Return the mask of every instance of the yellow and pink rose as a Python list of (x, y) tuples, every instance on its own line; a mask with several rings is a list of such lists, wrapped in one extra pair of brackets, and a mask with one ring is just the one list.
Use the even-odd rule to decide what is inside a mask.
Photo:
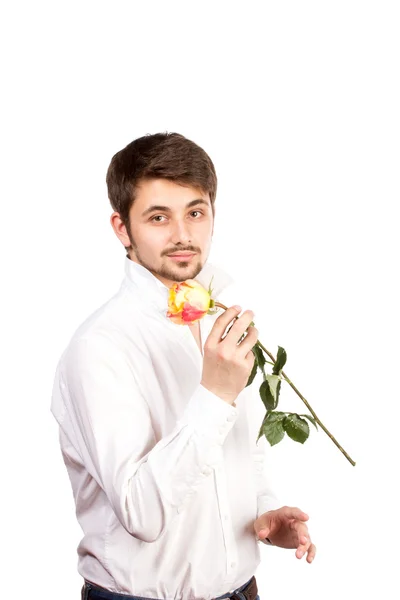
[(200, 320), (207, 314), (214, 314), (215, 305), (214, 301), (211, 297), (211, 283), (208, 291), (199, 283), (193, 279), (188, 279), (183, 282), (175, 283), (169, 290), (167, 317), (174, 323), (184, 325), (189, 325)]

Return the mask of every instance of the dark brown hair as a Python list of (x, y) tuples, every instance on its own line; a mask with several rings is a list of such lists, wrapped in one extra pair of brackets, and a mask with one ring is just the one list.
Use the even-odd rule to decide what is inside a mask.
[(148, 134), (133, 141), (113, 156), (107, 171), (106, 179), (109, 200), (114, 211), (118, 212), (127, 230), (130, 237), (129, 216), (130, 209), (134, 202), (138, 184), (143, 180), (162, 178), (181, 184), (201, 189), (205, 193), (209, 193), (213, 215), (217, 186), (217, 177), (213, 163), (205, 151), (192, 141), (177, 133), (164, 133)]

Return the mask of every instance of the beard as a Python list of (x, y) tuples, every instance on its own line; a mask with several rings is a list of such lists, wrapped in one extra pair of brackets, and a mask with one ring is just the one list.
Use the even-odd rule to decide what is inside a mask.
[[(166, 264), (157, 267), (147, 262), (141, 255), (138, 248), (131, 237), (131, 247), (137, 261), (140, 264), (154, 275), (172, 281), (179, 283), (189, 279), (195, 279), (202, 269), (203, 265), (198, 257), (198, 256), (190, 261), (181, 261), (170, 265)], [(166, 257), (166, 261), (169, 261), (168, 257)], [(127, 257), (130, 257), (127, 251)]]

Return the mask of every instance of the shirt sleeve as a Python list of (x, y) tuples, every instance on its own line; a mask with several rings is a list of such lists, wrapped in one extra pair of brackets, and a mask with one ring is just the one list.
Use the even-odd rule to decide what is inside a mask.
[(264, 435), (262, 436), (254, 446), (253, 453), (254, 475), (256, 484), (257, 494), (257, 518), (264, 513), (273, 510), (280, 508), (282, 504), (272, 487), (271, 477), (266, 472), (266, 447), (268, 443)]
[(238, 410), (199, 384), (189, 399), (182, 417), (171, 432), (156, 443), (150, 411), (137, 383), (136, 375), (124, 352), (110, 339), (104, 335), (96, 333), (87, 338), (80, 338), (74, 341), (65, 355), (61, 372), (61, 384), (66, 411), (73, 428), (76, 448), (87, 470), (106, 494), (121, 524), (133, 536), (145, 542), (155, 542), (169, 526), (188, 498), (212, 471), (212, 467), (218, 461), (222, 444), (237, 419)]
[[(282, 506), (281, 502), (274, 491), (272, 481), (270, 470), (268, 470), (267, 465), (270, 459), (270, 446), (264, 435), (256, 442), (259, 430), (263, 419), (265, 415), (265, 408), (263, 404), (258, 391), (262, 381), (261, 376), (258, 369), (256, 376), (251, 385), (245, 388), (247, 396), (245, 400), (246, 404), (251, 438), (250, 442), (253, 461), (253, 469), (255, 484), (257, 492), (257, 518), (262, 514), (270, 510), (274, 510)], [(254, 307), (254, 294), (245, 281), (240, 283), (233, 277), (231, 282), (219, 295), (218, 299), (224, 303), (228, 307), (237, 303), (242, 307), (243, 311)], [(269, 542), (265, 540), (258, 540), (268, 544)]]

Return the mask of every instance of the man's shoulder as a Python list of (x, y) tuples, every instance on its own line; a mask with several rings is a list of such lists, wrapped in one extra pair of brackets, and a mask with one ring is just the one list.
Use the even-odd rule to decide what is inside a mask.
[(125, 340), (127, 335), (131, 337), (143, 327), (144, 319), (144, 315), (139, 302), (136, 303), (132, 296), (127, 294), (121, 290), (97, 308), (82, 321), (72, 334), (64, 350), (62, 357), (70, 350), (80, 345), (95, 344), (101, 342), (107, 343), (111, 346), (123, 349)]
[(141, 303), (136, 301), (134, 297), (119, 291), (85, 318), (71, 335), (59, 357), (56, 365), (53, 386), (51, 409), (57, 420), (61, 423), (65, 417), (64, 388), (68, 388), (72, 380), (79, 381), (80, 377), (106, 365), (110, 370), (122, 369), (126, 373), (126, 366), (132, 372), (137, 370), (136, 364), (142, 365), (150, 361), (146, 354), (142, 335), (147, 325), (144, 313), (141, 309)]

